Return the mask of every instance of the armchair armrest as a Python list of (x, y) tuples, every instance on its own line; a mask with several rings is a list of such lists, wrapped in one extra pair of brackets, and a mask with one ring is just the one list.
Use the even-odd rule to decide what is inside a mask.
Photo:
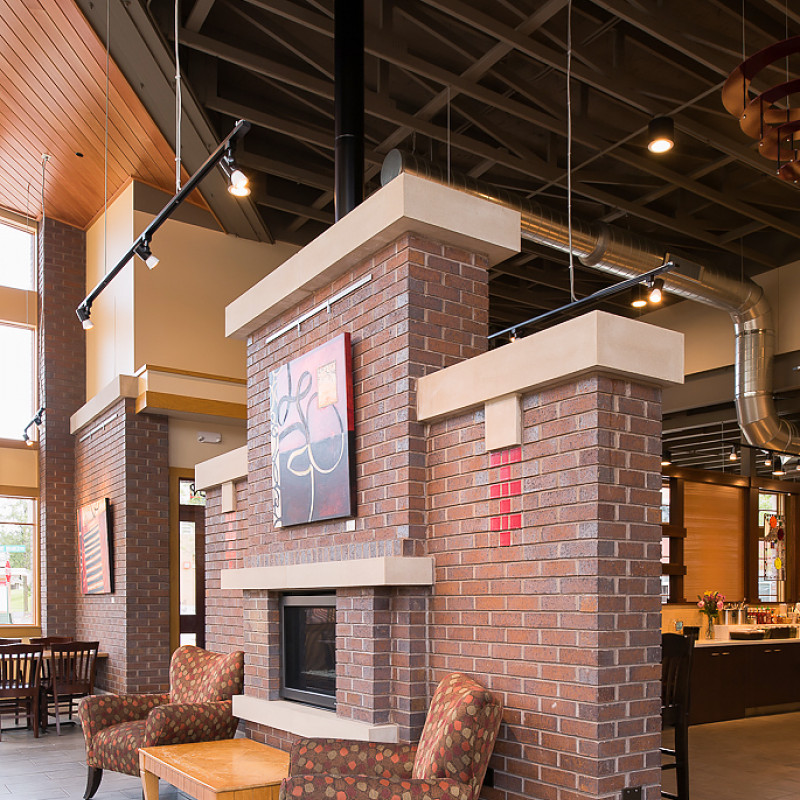
[(405, 800), (472, 800), (472, 786), (451, 779), (413, 780), (380, 778), (360, 775), (339, 776), (322, 774), (315, 775), (297, 775), (284, 779), (281, 785), (279, 796), (280, 800), (294, 800), (298, 798), (317, 798), (332, 797), (358, 800), (369, 797), (384, 798), (401, 797)]
[(348, 775), (352, 774), (383, 778), (411, 778), (417, 745), (403, 745), (322, 738), (324, 739), (298, 739), (291, 749), (289, 776), (328, 773), (335, 775)]
[(143, 746), (152, 746), (234, 738), (239, 719), (232, 716), (232, 701), (221, 701), (198, 703), (173, 703), (154, 708), (147, 717)]
[(103, 729), (119, 723), (145, 719), (153, 708), (169, 703), (171, 698), (168, 692), (160, 694), (102, 695), (93, 695), (85, 698), (80, 704), (78, 713), (86, 740), (87, 750), (90, 750), (93, 737)]

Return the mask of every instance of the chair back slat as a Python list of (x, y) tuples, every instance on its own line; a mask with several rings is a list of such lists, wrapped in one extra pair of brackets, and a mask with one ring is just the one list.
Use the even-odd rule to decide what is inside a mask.
[(39, 692), (41, 670), (42, 646), (20, 645), (5, 645), (0, 647), (0, 697), (30, 697)]

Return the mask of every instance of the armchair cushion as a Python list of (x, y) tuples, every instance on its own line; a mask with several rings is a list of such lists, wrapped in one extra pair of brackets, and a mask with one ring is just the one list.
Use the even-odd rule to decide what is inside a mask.
[(238, 722), (232, 715), (232, 704), (230, 700), (205, 703), (173, 703), (155, 708), (146, 718), (144, 738), (145, 744), (139, 746), (156, 746), (183, 743), (187, 741), (211, 741), (221, 739), (234, 738)]
[(375, 777), (411, 779), (416, 746), (333, 739), (300, 739), (295, 742), (292, 748), (290, 758), (290, 775), (328, 774), (339, 775), (347, 775), (354, 774)]
[(280, 800), (291, 800), (298, 798), (367, 798), (371, 800), (472, 800), (472, 788), (451, 779), (439, 779), (432, 782), (421, 780), (382, 778), (360, 775), (337, 776), (328, 774), (298, 775), (285, 779), (282, 784), (279, 796)]

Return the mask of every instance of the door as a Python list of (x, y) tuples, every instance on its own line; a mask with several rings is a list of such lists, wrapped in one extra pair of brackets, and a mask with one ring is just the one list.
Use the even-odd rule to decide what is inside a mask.
[(172, 505), (174, 510), (171, 534), (172, 613), (172, 646), (194, 644), (201, 647), (205, 647), (205, 548), (204, 525), (205, 493), (196, 491), (192, 475), (182, 471), (172, 481), (173, 500)]

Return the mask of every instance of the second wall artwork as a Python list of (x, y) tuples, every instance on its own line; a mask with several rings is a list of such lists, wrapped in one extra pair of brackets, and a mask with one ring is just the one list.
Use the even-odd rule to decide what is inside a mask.
[(350, 333), (344, 333), (269, 373), (272, 468), (273, 520), (276, 526), (291, 526), (321, 520), (354, 516), (355, 510), (355, 449), (352, 363)]

